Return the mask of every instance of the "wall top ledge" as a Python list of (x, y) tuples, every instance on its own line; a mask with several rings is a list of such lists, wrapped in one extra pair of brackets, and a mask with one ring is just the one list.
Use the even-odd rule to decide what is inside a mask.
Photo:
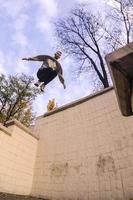
[(13, 134), (7, 129), (9, 128), (4, 127), (1, 123), (0, 125), (0, 131), (2, 131), (8, 135), (11, 136)]
[(75, 106), (85, 102), (91, 99), (101, 95), (109, 91), (114, 89), (113, 85), (112, 87), (107, 87), (109, 88), (104, 89), (101, 91), (97, 92), (94, 94), (92, 94), (78, 100), (74, 101), (70, 103), (60, 107), (52, 111), (50, 111), (46, 113), (45, 114), (38, 117), (36, 118), (39, 119), (40, 119), (54, 114), (64, 110)]
[(27, 133), (36, 139), (39, 140), (39, 137), (35, 136), (30, 130), (30, 129), (26, 127), (21, 123), (15, 119), (14, 119), (12, 120), (11, 120), (7, 122), (6, 123), (7, 128), (8, 127), (14, 125), (15, 125), (26, 132)]

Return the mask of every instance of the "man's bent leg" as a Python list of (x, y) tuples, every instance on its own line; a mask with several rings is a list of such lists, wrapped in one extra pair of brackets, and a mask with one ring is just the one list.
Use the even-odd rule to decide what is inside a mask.
[(46, 85), (50, 82), (57, 76), (57, 72), (52, 70), (51, 68), (48, 68), (46, 76), (44, 80), (44, 84)]

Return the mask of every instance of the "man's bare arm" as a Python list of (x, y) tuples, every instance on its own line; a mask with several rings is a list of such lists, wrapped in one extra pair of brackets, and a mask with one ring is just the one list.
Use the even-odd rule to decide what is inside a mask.
[(62, 74), (60, 73), (58, 73), (58, 76), (60, 81), (63, 85), (64, 89), (66, 89), (66, 87), (64, 79)]
[(47, 57), (46, 55), (38, 55), (38, 56), (26, 58), (22, 58), (22, 60), (33, 61), (45, 61)]

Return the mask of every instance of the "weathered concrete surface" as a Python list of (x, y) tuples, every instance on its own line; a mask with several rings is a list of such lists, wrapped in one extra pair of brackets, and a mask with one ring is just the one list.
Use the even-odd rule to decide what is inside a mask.
[(4, 126), (0, 124), (0, 192), (7, 193), (13, 193), (21, 195), (30, 195), (31, 193), (32, 184), (34, 171), (34, 166), (36, 158), (37, 147), (38, 143), (38, 138), (34, 135), (33, 135), (31, 131), (19, 122), (16, 120), (12, 120), (7, 123), (7, 127), (4, 127)]
[(133, 105), (132, 98), (132, 92), (133, 88), (132, 84), (133, 74), (133, 43), (130, 43), (130, 44), (119, 49), (118, 50), (107, 55), (105, 59), (106, 59), (112, 78), (116, 93), (118, 101), (119, 106), (121, 111), (124, 116), (129, 116), (133, 114), (132, 103)]
[(127, 117), (123, 117), (120, 112), (117, 103), (117, 101), (114, 89), (110, 88), (100, 93), (92, 95), (47, 113), (43, 116), (38, 118), (35, 125), (35, 131), (37, 135), (39, 135), (38, 147), (31, 195), (53, 200), (129, 200), (133, 198), (133, 116)]

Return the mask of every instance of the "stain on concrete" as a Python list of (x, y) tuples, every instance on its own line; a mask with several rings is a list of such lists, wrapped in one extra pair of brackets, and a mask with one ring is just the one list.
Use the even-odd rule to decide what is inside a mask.
[(110, 155), (106, 155), (102, 156), (104, 155), (100, 155), (98, 159), (97, 166), (97, 175), (103, 175), (103, 173), (112, 171), (112, 172), (116, 173), (116, 169), (113, 157)]
[(62, 176), (66, 176), (68, 173), (68, 163), (67, 162), (65, 163), (53, 163), (50, 168), (50, 172), (51, 176), (59, 177)]
[(79, 174), (81, 166), (82, 165), (76, 165), (78, 166), (73, 166), (73, 167), (75, 170), (77, 174)]

